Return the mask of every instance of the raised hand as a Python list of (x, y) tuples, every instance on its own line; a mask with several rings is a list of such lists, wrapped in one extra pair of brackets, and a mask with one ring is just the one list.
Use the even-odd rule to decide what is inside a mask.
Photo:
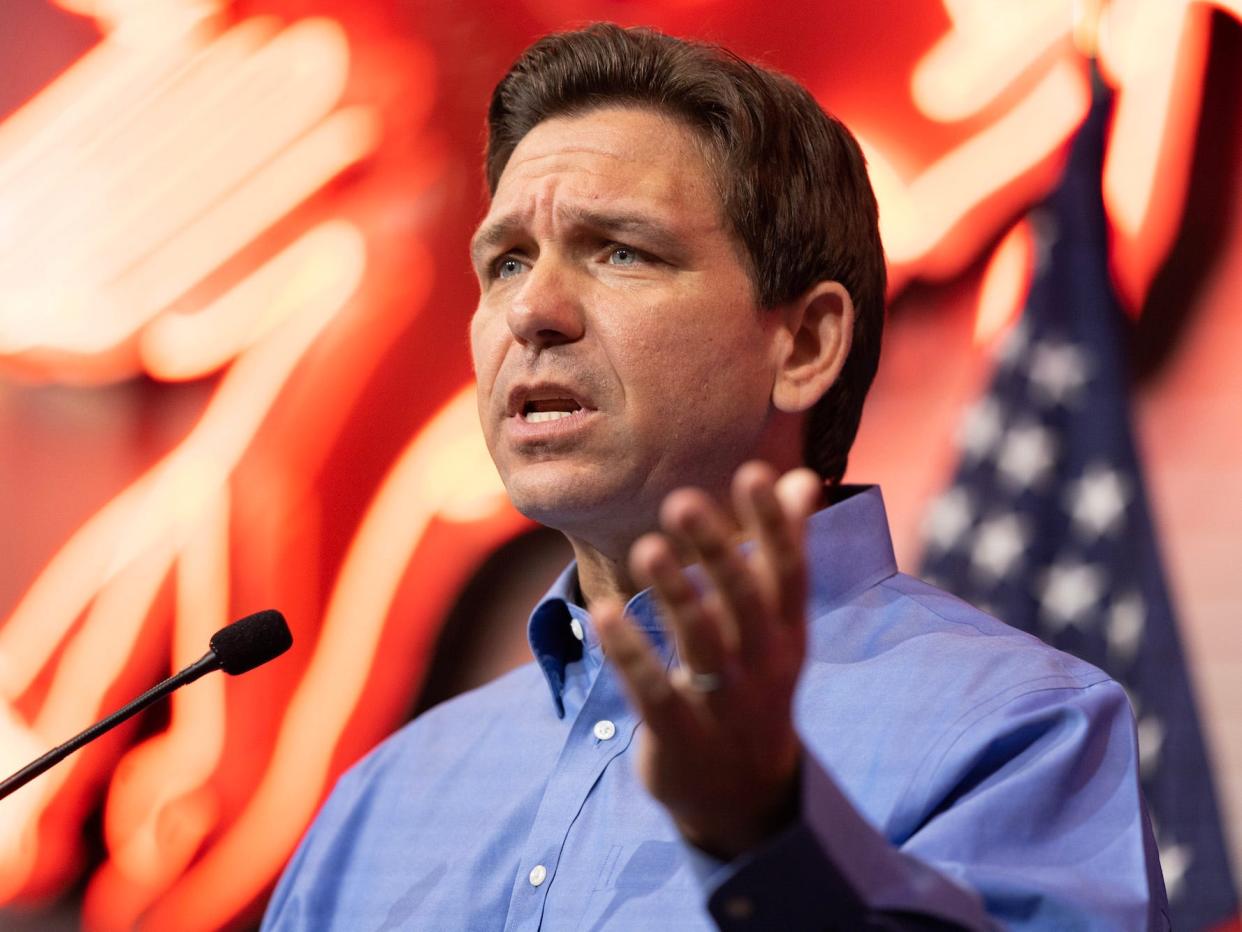
[[(805, 652), (806, 569), (803, 548), (804, 522), (820, 501), (822, 482), (811, 470), (797, 469), (779, 478), (769, 465), (751, 462), (739, 469), (732, 484), (733, 513), (745, 536), (755, 543), (748, 555), (737, 549), (737, 526), (711, 497), (696, 489), (677, 490), (667, 497), (659, 513), (662, 532), (641, 537), (630, 550), (630, 572), (639, 585), (652, 586), (664, 609), (665, 622), (678, 645), (680, 664), (669, 673), (645, 636), (623, 617), (621, 604), (612, 599), (591, 606), (607, 657), (617, 667), (629, 697), (648, 726), (640, 735), (638, 767), (649, 792), (666, 807), (689, 842), (721, 859), (732, 859), (788, 825), (796, 811), (800, 743), (792, 722), (792, 698)], [(701, 564), (711, 585), (702, 592), (687, 576), (677, 555)]]

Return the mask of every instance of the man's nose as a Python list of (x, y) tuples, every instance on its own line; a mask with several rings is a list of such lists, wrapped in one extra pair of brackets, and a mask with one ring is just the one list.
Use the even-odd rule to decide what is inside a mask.
[(519, 343), (537, 348), (574, 342), (582, 338), (584, 326), (583, 306), (571, 270), (549, 258), (542, 258), (526, 274), (509, 307), (507, 315), (509, 328)]

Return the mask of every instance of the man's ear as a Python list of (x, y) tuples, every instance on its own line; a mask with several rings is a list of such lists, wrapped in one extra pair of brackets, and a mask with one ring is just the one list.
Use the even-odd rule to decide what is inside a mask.
[(838, 377), (850, 350), (854, 325), (855, 309), (848, 290), (837, 281), (822, 281), (782, 308), (787, 339), (781, 341), (772, 398), (777, 409), (787, 413), (796, 413), (808, 410), (819, 400)]

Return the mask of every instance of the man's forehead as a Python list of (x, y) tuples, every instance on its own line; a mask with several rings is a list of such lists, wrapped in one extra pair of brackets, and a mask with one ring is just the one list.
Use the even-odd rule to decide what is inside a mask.
[(694, 132), (682, 121), (656, 108), (634, 104), (618, 104), (597, 107), (581, 112), (551, 116), (534, 125), (517, 143), (501, 176), (526, 163), (560, 155), (597, 156), (622, 162), (646, 162), (659, 153), (695, 148)]
[(541, 209), (561, 222), (592, 224), (601, 217), (625, 218), (625, 225), (634, 226), (642, 214), (665, 215), (662, 219), (669, 223), (696, 213), (711, 217), (714, 226), (722, 214), (711, 172), (688, 128), (670, 117), (651, 109), (607, 108), (576, 116), (551, 118), (535, 126), (516, 147), (499, 180), (493, 200), (476, 236), (476, 245), (484, 245), (501, 232), (532, 219)]

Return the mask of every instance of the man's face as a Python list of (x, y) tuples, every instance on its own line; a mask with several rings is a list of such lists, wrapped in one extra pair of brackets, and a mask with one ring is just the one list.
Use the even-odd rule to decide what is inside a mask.
[(735, 468), (748, 457), (765, 454), (780, 316), (758, 308), (742, 250), (728, 227), (711, 171), (687, 127), (649, 109), (609, 107), (578, 116), (550, 119), (536, 126), (514, 149), (471, 250), (482, 293), (470, 330), (481, 421), (490, 451), (515, 506), (525, 514), (617, 556), (634, 537), (653, 527), (659, 503), (672, 488), (693, 484), (721, 494)]

